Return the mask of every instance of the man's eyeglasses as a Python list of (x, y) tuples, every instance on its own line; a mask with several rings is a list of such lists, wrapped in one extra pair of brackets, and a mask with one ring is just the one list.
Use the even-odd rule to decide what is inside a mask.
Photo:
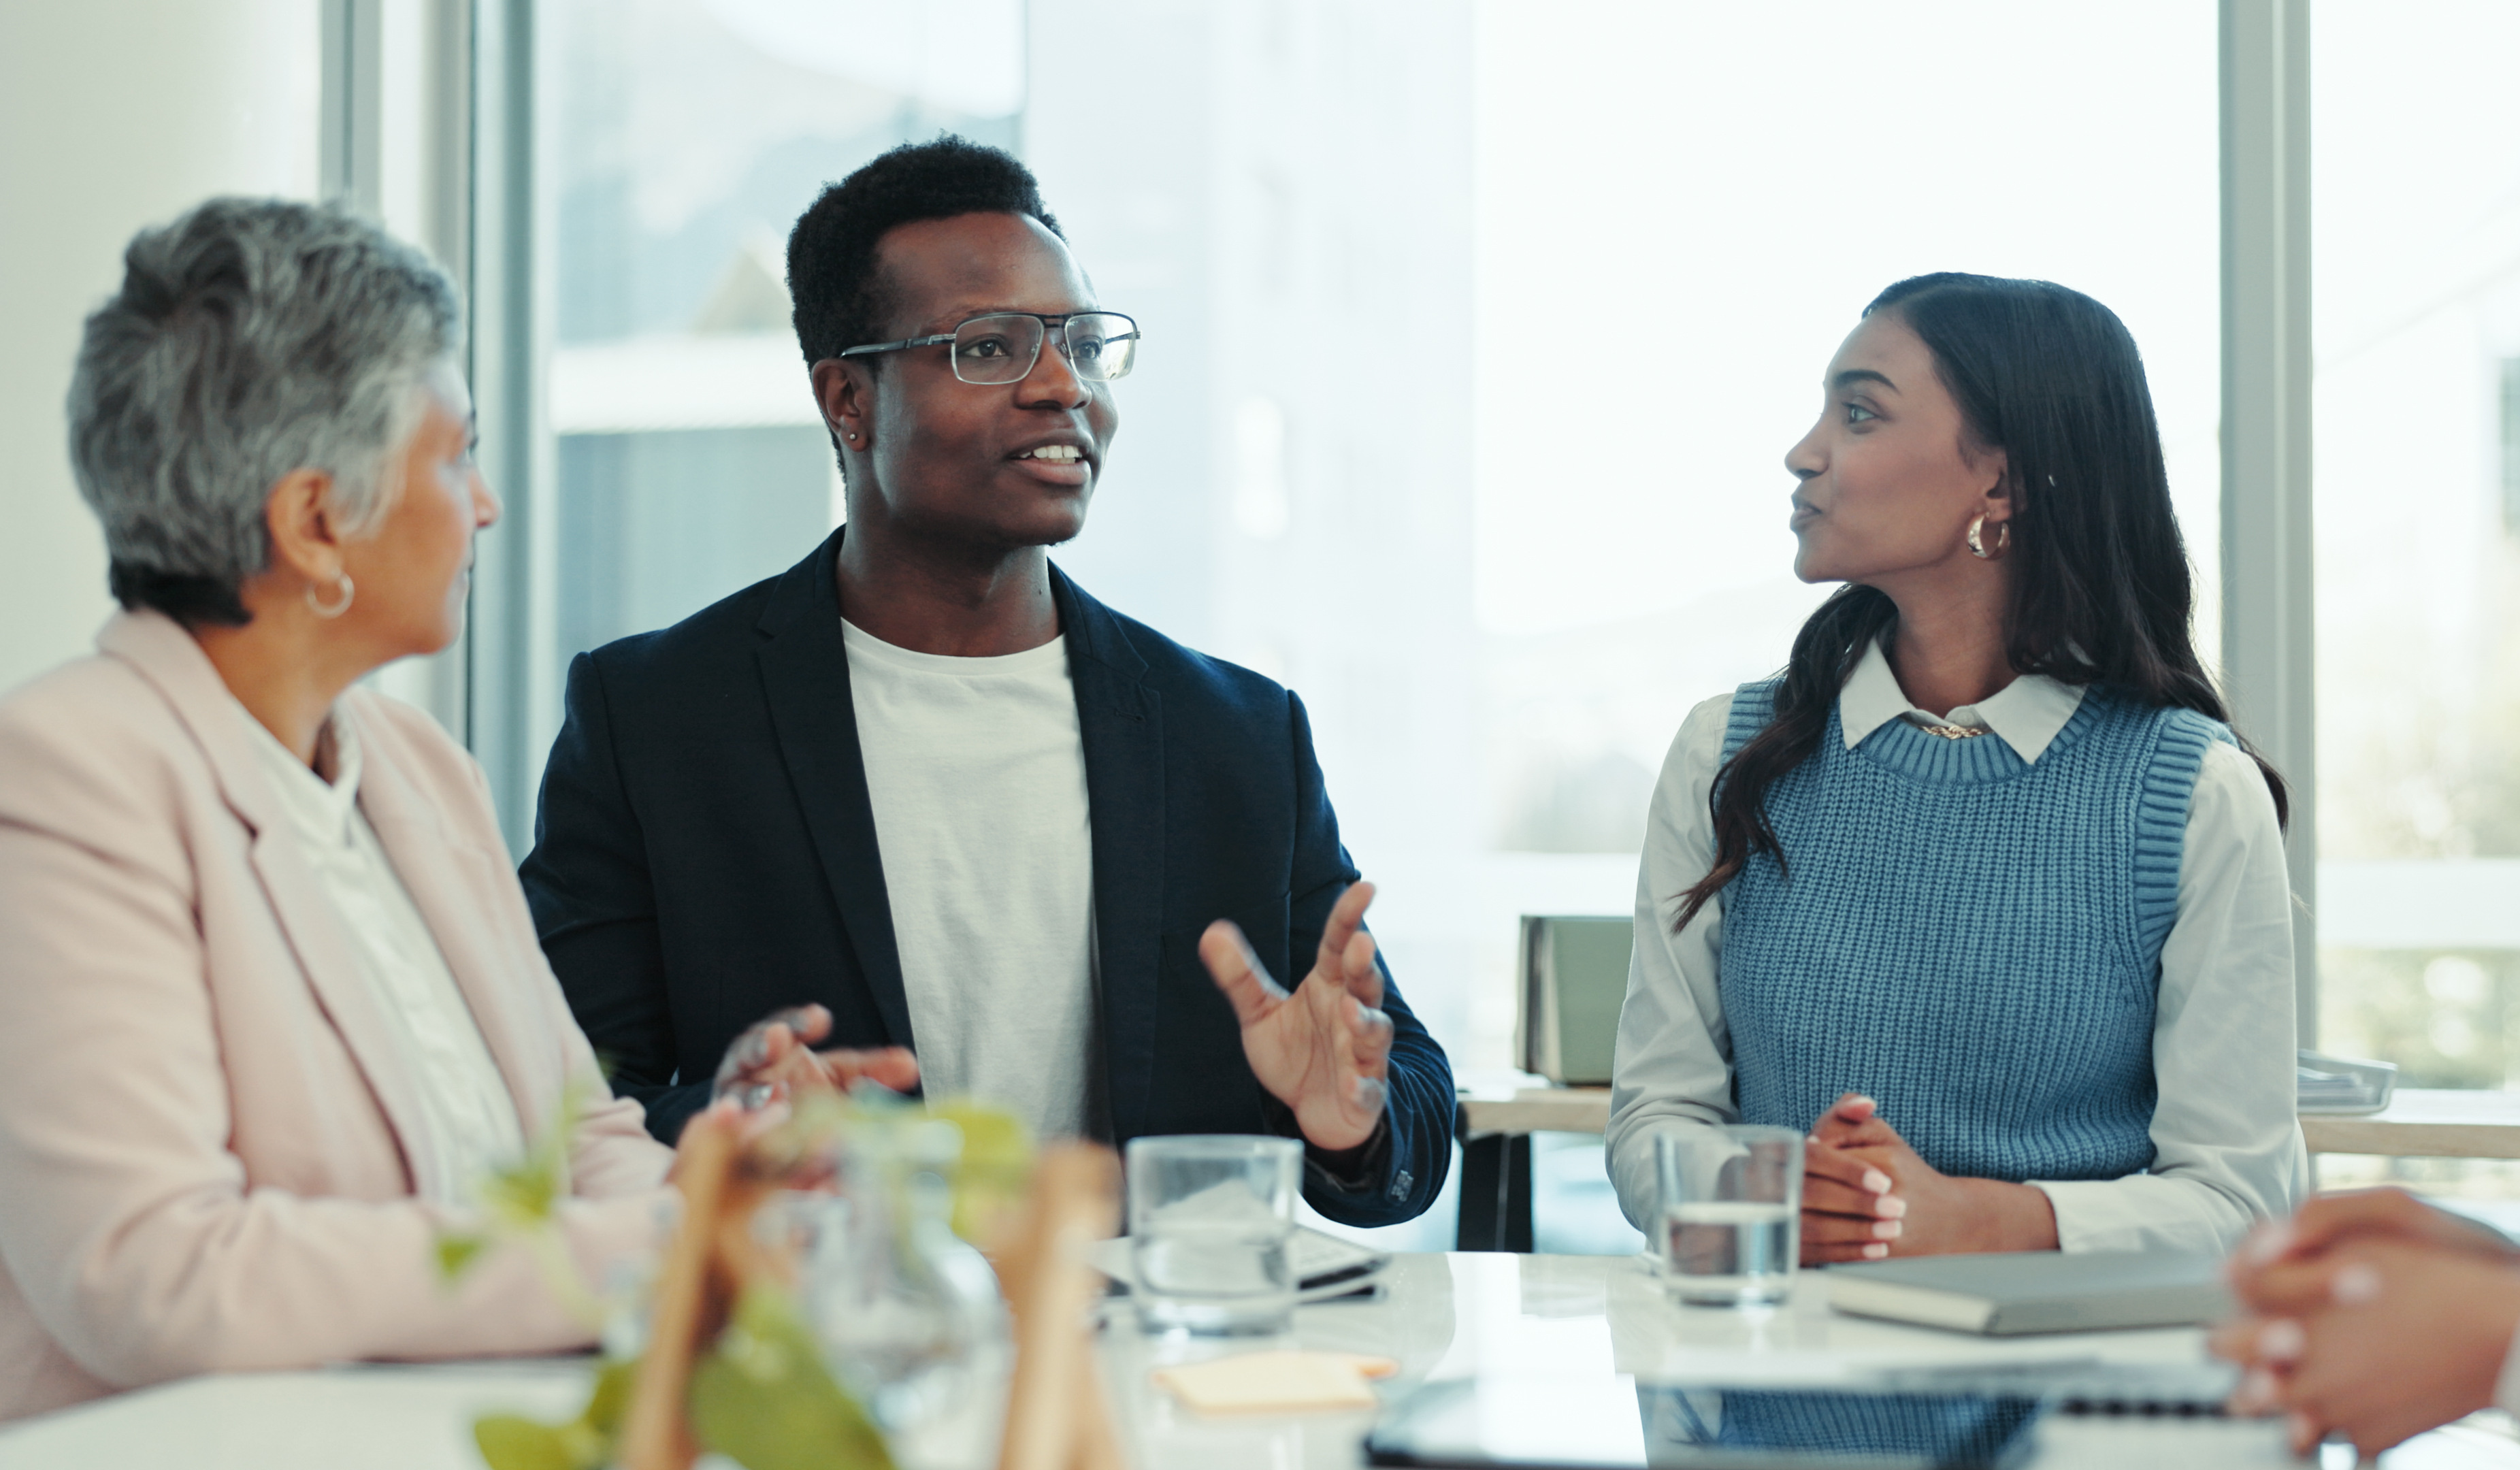
[(1005, 384), (1020, 381), (1030, 374), (1053, 328), (1058, 329), (1058, 349), (1080, 379), (1106, 381), (1124, 377), (1131, 369), (1140, 334), (1135, 321), (1126, 315), (1095, 311), (1060, 316), (1016, 312), (992, 313), (968, 319), (950, 333), (847, 348), (838, 355), (844, 358), (951, 343), (951, 367), (958, 379), (974, 384)]

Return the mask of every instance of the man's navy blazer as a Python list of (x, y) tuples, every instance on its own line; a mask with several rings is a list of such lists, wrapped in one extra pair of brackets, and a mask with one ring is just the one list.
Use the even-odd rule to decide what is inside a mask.
[[(916, 1046), (857, 732), (836, 585), (837, 533), (795, 566), (661, 631), (617, 641), (572, 661), (564, 722), (543, 779), (534, 848), (519, 870), (545, 949), (582, 1028), (611, 1068), (614, 1091), (646, 1102), (651, 1130), (670, 1142), (706, 1097), (723, 1050), (744, 1028), (780, 1007), (819, 1002), (834, 1016), (831, 1047)], [(1263, 676), (1206, 657), (1104, 607), (1053, 567), (1052, 584), (1077, 700), (1090, 804), (1098, 950), (1101, 1087), (1115, 1143), (1149, 1134), (1295, 1133), (1290, 1112), (1259, 1086), (1243, 1053), (1236, 1015), (1195, 954), (1210, 921), (1231, 917), (1282, 985), (1309, 971), (1333, 901), (1359, 875), (1340, 843), (1300, 700)], [(1327, 1216), (1359, 1225), (1412, 1219), (1434, 1199), (1449, 1167), (1455, 1094), (1447, 1060), (1385, 973), (1384, 1006), (1393, 1024), (1386, 1136), (1341, 1174), (1307, 1168), (1307, 1198)]]

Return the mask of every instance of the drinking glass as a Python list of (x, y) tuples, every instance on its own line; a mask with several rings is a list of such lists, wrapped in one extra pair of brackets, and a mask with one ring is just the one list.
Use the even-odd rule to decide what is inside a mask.
[(948, 1180), (962, 1156), (962, 1131), (950, 1121), (922, 1119), (862, 1125), (845, 1137), (839, 1147), (840, 1186), (836, 1194), (799, 1196), (789, 1214), (790, 1236), (803, 1246), (805, 1308), (829, 1364), (841, 1384), (867, 1406), (904, 1470), (980, 1462), (994, 1448), (994, 1403), (1002, 1402), (1011, 1341), (996, 1278), (986, 1259), (951, 1231), (952, 1187)]
[(1126, 1147), (1126, 1177), (1135, 1281), (1134, 1296), (1142, 1323), (1150, 1330), (1184, 1329), (1200, 1334), (1272, 1333), (1288, 1326), (1296, 1294), (1289, 1250), (1301, 1167), (1301, 1143), (1289, 1138), (1238, 1136), (1179, 1136), (1135, 1138)]
[(1789, 1295), (1797, 1261), (1804, 1138), (1794, 1130), (1760, 1126), (1691, 1126), (1655, 1136), (1660, 1210), (1656, 1247), (1669, 1291), (1685, 1302), (1744, 1307), (1779, 1303)]

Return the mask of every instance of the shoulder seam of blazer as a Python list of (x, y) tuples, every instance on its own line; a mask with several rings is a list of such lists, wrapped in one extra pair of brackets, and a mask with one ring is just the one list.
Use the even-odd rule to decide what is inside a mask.
[(230, 717), (237, 712), (220, 707), (233, 699), (206, 654), (179, 623), (155, 609), (119, 612), (108, 620), (95, 639), (99, 651), (134, 670), (167, 705), (204, 758), (224, 801), (257, 836), (280, 822), (277, 796), (255, 762), (243, 731)]

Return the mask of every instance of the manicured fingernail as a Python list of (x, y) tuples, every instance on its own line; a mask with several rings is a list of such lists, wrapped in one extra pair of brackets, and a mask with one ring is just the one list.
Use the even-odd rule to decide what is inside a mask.
[(1894, 1220), (1883, 1220), (1875, 1223), (1871, 1228), (1875, 1237), (1883, 1240), (1896, 1239), (1903, 1233), (1904, 1227), (1901, 1222)]
[(2230, 1411), (2241, 1416), (2253, 1416), (2273, 1405), (2276, 1395), (2276, 1385), (2273, 1375), (2263, 1367), (2249, 1370), (2235, 1390), (2229, 1402)]
[(2341, 1306), (2357, 1306), (2367, 1305), (2377, 1300), (2382, 1292), (2381, 1278), (2375, 1269), (2363, 1263), (2354, 1263), (2341, 1268), (2333, 1280), (2332, 1293), (2334, 1301)]
[(1864, 1187), (1871, 1192), (1885, 1194), (1893, 1187), (1893, 1181), (1887, 1175), (1876, 1170), (1868, 1170), (1863, 1180)]
[(1875, 1214), (1885, 1220), (1895, 1221), (1903, 1219), (1909, 1208), (1906, 1200), (1894, 1195), (1881, 1195), (1874, 1200)]
[(2252, 1262), (2262, 1265), (2273, 1262), (2282, 1255), (2291, 1244), (2292, 1232), (2288, 1224), (2277, 1223), (2260, 1228), (2252, 1237), (2245, 1248), (2245, 1253)]
[(2297, 1360), (2306, 1346), (2306, 1333), (2299, 1322), (2289, 1319), (2277, 1319), (2268, 1323), (2260, 1332), (2257, 1344), (2260, 1356), (2272, 1362), (2287, 1363)]
[(2316, 1423), (2307, 1413), (2296, 1411), (2288, 1417), (2287, 1424), (2290, 1437), (2295, 1446), (2305, 1452), (2322, 1437)]
[(1822, 1145), (1823, 1141), (1819, 1134), (1815, 1133), (1807, 1136), (1807, 1143), (1815, 1145)]
[(1885, 1244), (1874, 1243), (1863, 1245), (1861, 1253), (1865, 1259), (1874, 1260), (1886, 1258), (1889, 1252), (1889, 1247)]

